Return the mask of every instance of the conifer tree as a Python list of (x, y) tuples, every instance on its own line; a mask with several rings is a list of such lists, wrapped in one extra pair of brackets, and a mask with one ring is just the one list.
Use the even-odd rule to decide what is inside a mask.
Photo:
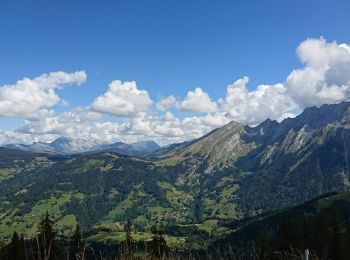
[(55, 240), (56, 235), (53, 228), (54, 222), (51, 218), (50, 214), (47, 211), (45, 215), (38, 227), (39, 230), (38, 241), (40, 249), (40, 255), (42, 256), (43, 260), (47, 260), (60, 259), (60, 250), (58, 245)]
[(132, 231), (131, 227), (131, 223), (132, 222), (128, 221), (125, 227), (125, 240), (122, 244), (122, 253), (125, 259), (133, 259), (134, 252), (135, 248), (135, 242), (132, 237), (131, 235)]
[(20, 238), (20, 244), (21, 254), (22, 258), (27, 260), (28, 258), (28, 254), (26, 245), (26, 241), (23, 234), (22, 234)]
[(349, 242), (348, 237), (346, 233), (346, 229), (342, 224), (338, 215), (337, 214), (333, 217), (332, 222), (332, 226), (333, 236), (332, 240), (333, 244), (332, 250), (330, 253), (332, 259), (345, 259), (349, 258), (349, 252), (350, 254), (349, 247), (348, 248)]
[(77, 224), (76, 227), (74, 234), (72, 238), (71, 250), (70, 255), (72, 259), (74, 259), (79, 260), (84, 259), (85, 244), (83, 240), (82, 231), (79, 224)]
[(16, 231), (15, 231), (12, 236), (11, 241), (9, 247), (9, 255), (10, 259), (21, 259), (21, 251), (20, 240), (18, 235)]
[(0, 250), (2, 250), (3, 249), (5, 245), (4, 241), (0, 238)]
[(164, 237), (164, 232), (162, 226), (159, 227), (155, 226), (152, 229), (153, 237), (151, 242), (152, 254), (155, 257), (159, 259), (162, 259), (168, 249), (166, 241)]

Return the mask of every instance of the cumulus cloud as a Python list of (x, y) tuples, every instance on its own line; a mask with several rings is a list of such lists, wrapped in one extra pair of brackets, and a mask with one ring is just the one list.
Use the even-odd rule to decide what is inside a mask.
[(97, 97), (91, 105), (91, 109), (95, 111), (108, 114), (119, 117), (134, 117), (137, 113), (147, 111), (152, 104), (152, 100), (151, 100), (147, 91), (138, 89), (135, 81), (122, 83), (120, 80), (115, 80), (109, 84), (107, 92), (102, 95)]
[(267, 118), (276, 119), (285, 118), (287, 113), (290, 114), (290, 111), (295, 108), (295, 104), (287, 94), (285, 86), (283, 84), (269, 85), (261, 85), (252, 91), (248, 91), (247, 86), (249, 80), (248, 76), (236, 81), (232, 84), (228, 86), (225, 98), (218, 101), (221, 106), (223, 111), (227, 112), (230, 118), (238, 122), (253, 125), (255, 125), (261, 122)]
[(176, 120), (176, 118), (171, 112), (167, 111), (166, 111), (163, 117), (163, 120), (166, 121), (172, 121)]
[(54, 115), (43, 118), (39, 120), (25, 120), (24, 125), (18, 128), (17, 132), (28, 134), (33, 134), (42, 135), (46, 134), (67, 136), (72, 137), (80, 136), (91, 137), (85, 134), (86, 132), (90, 130), (91, 126), (93, 123), (101, 121), (102, 117), (100, 114), (89, 110), (85, 108), (78, 108), (71, 111), (64, 112), (58, 115)]
[(298, 57), (304, 66), (300, 69), (293, 70), (284, 82), (273, 85), (261, 85), (249, 92), (246, 86), (249, 81), (248, 76), (240, 79), (228, 86), (226, 96), (218, 101), (223, 111), (232, 119), (242, 123), (253, 125), (257, 124), (268, 118), (280, 121), (288, 117), (295, 117), (294, 111), (300, 111), (306, 107), (337, 103), (350, 100), (350, 46), (346, 44), (327, 43), (325, 39), (321, 38), (319, 39), (309, 39), (301, 43), (297, 50)]
[(4, 131), (0, 130), (0, 145), (9, 144), (31, 144), (34, 142), (40, 142), (38, 141), (45, 142), (51, 142), (55, 140), (58, 136), (54, 136), (49, 134), (47, 135), (39, 135), (24, 133), (19, 132), (15, 131)]
[(301, 43), (297, 50), (298, 57), (305, 65), (302, 69), (298, 69), (291, 72), (285, 83), (288, 94), (301, 109), (311, 106), (318, 106), (325, 104), (337, 103), (343, 101), (348, 101), (350, 98), (350, 46), (346, 44), (338, 44), (335, 42), (327, 43), (325, 39), (321, 38), (319, 39), (309, 39)]
[(49, 74), (45, 74), (33, 79), (25, 78), (17, 82), (13, 85), (4, 85), (0, 87), (0, 116), (2, 116), (32, 118), (38, 118), (50, 114), (49, 108), (59, 103), (65, 102), (56, 94), (55, 90), (68, 85), (80, 85), (85, 82), (87, 76), (85, 71), (78, 71), (73, 73), (59, 72), (54, 72)]
[[(162, 117), (156, 116), (152, 114), (146, 113), (139, 113), (136, 117), (132, 118), (129, 123), (125, 125), (124, 134), (131, 135), (136, 135), (149, 137), (160, 140), (164, 138), (182, 137), (184, 133), (183, 129), (181, 128), (181, 124), (180, 120), (175, 117), (170, 113), (167, 113)], [(164, 118), (167, 117), (167, 120)]]
[(204, 92), (201, 88), (197, 88), (193, 91), (189, 91), (187, 94), (186, 98), (182, 101), (177, 103), (177, 107), (181, 110), (183, 111), (196, 112), (210, 113), (218, 111), (217, 110), (217, 106), (216, 102), (212, 101), (208, 94), (209, 93)]
[(176, 106), (175, 105), (177, 101), (175, 97), (175, 96), (172, 95), (167, 97), (163, 99), (162, 99), (156, 103), (156, 107), (159, 111), (164, 112), (168, 109), (174, 106)]

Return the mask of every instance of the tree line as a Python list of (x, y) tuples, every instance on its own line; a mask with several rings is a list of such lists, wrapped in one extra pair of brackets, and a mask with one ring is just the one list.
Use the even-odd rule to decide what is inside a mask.
[(74, 233), (71, 237), (67, 238), (58, 237), (53, 227), (55, 223), (47, 211), (38, 226), (38, 234), (33, 238), (25, 238), (23, 234), (20, 235), (15, 231), (7, 244), (2, 241), (0, 243), (0, 260), (59, 260), (63, 259), (70, 260), (101, 259), (142, 259), (146, 258), (151, 259), (164, 259), (169, 252), (162, 226), (155, 226), (152, 230), (153, 235), (152, 239), (148, 244), (148, 252), (143, 252), (143, 256), (138, 254), (140, 250), (145, 249), (141, 245), (132, 238), (132, 226), (129, 220), (125, 227), (125, 240), (118, 244), (114, 245), (114, 250), (104, 250), (109, 246), (104, 246), (97, 243), (88, 247), (85, 243), (82, 230), (77, 223)]

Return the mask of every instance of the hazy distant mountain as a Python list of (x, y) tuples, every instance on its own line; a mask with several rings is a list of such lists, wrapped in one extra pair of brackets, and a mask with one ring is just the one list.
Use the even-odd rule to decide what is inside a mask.
[(56, 152), (63, 154), (70, 154), (81, 153), (97, 149), (101, 144), (101, 143), (95, 140), (83, 139), (75, 138), (61, 137), (49, 144)]
[(154, 151), (160, 148), (158, 144), (153, 141), (143, 141), (131, 144), (127, 144), (122, 142), (118, 142), (110, 144), (102, 144), (96, 140), (82, 139), (63, 137), (61, 137), (50, 143), (45, 143), (37, 142), (29, 145), (19, 144), (10, 144), (4, 145), (5, 148), (26, 151), (38, 153), (48, 153), (67, 154), (65, 155), (73, 154), (104, 151), (108, 151), (115, 152), (127, 155), (131, 155), (140, 156)]
[(160, 147), (156, 142), (152, 141), (142, 141), (138, 142), (131, 144), (131, 148), (132, 146), (133, 150), (138, 151), (145, 152), (143, 151), (152, 152), (158, 150)]
[(50, 144), (38, 142), (36, 142), (30, 145), (18, 144), (9, 144), (4, 146), (5, 148), (19, 150), (32, 152), (37, 153), (55, 153), (57, 152), (54, 148), (50, 147)]
[(112, 144), (104, 145), (99, 146), (96, 150), (99, 151), (108, 151), (123, 154), (135, 156), (143, 156), (147, 154), (155, 151), (159, 149), (160, 147), (158, 144), (153, 141), (143, 141), (131, 144), (127, 144), (122, 142), (117, 142)]

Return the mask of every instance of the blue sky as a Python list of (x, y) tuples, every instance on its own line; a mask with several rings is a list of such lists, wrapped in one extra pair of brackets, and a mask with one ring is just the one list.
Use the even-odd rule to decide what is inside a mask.
[[(56, 105), (52, 107), (56, 114), (71, 110), (77, 107), (88, 107), (100, 95), (106, 93), (108, 84), (114, 80), (129, 81), (136, 81), (138, 88), (147, 91), (154, 104), (163, 97), (173, 95), (180, 100), (186, 98), (187, 92), (199, 87), (208, 94), (213, 101), (225, 96), (227, 85), (245, 76), (249, 77), (248, 90), (253, 91), (260, 84), (271, 85), (286, 81), (287, 77), (293, 70), (304, 67), (295, 51), (301, 43), (309, 38), (320, 39), (321, 35), (328, 42), (349, 43), (350, 1), (299, 0), (281, 1), (274, 0), (258, 1), (184, 1), (156, 0), (140, 1), (3, 1), (0, 5), (0, 31), (1, 35), (0, 48), (0, 86), (12, 84), (25, 77), (34, 78), (46, 73), (61, 71), (69, 73), (84, 70), (87, 75), (86, 82), (78, 87), (65, 87), (56, 91), (60, 97), (68, 102), (68, 106)], [(0, 128), (4, 130), (15, 130), (20, 127), (26, 116), (0, 116)], [(172, 113), (181, 120), (189, 116), (199, 116), (203, 111), (189, 111), (185, 109), (168, 108)], [(112, 113), (103, 113), (104, 120), (116, 122), (127, 122), (130, 118), (120, 118)], [(288, 111), (295, 111), (303, 107), (299, 106)]]

